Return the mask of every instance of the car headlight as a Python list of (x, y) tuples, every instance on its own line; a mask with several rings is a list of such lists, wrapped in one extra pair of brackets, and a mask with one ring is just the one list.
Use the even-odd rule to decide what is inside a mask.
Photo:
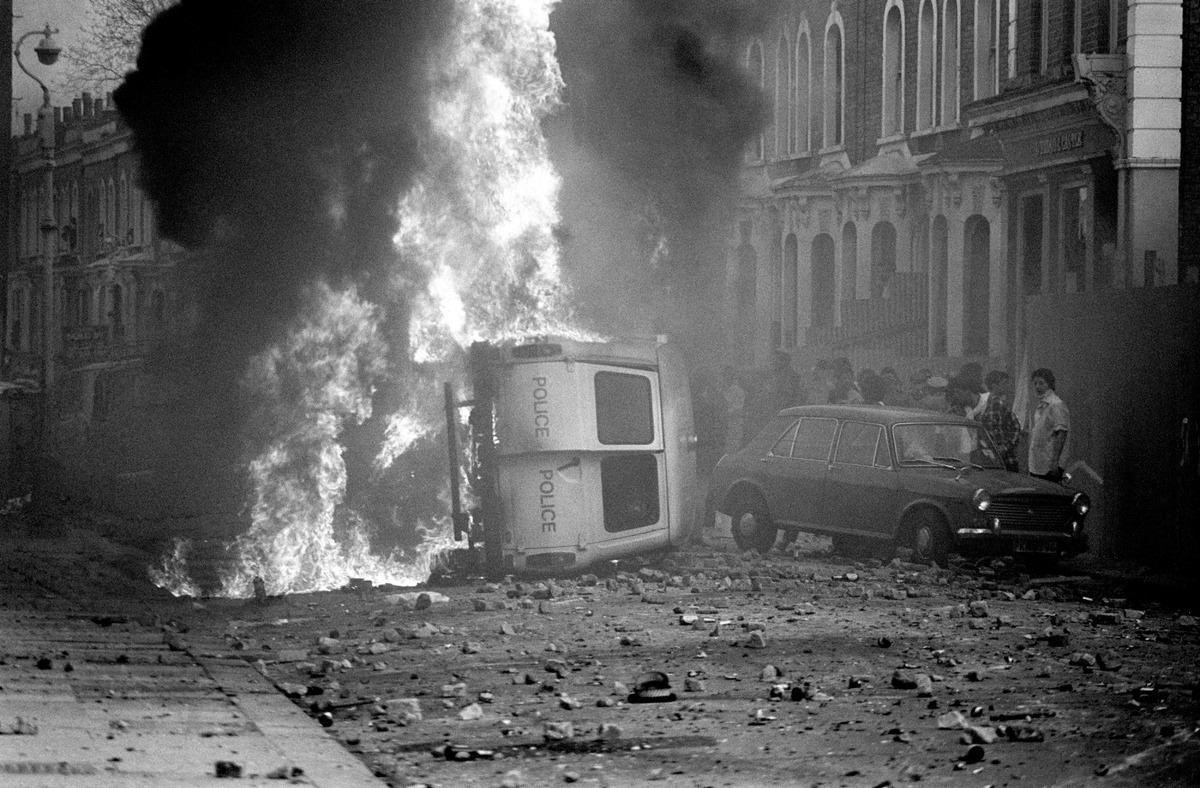
[(1085, 516), (1090, 509), (1090, 499), (1087, 494), (1083, 492), (1079, 492), (1074, 497), (1072, 503), (1073, 508), (1076, 514), (1081, 517)]
[(982, 512), (987, 510), (991, 503), (990, 493), (985, 489), (981, 488), (976, 490), (972, 498), (972, 506), (978, 511)]

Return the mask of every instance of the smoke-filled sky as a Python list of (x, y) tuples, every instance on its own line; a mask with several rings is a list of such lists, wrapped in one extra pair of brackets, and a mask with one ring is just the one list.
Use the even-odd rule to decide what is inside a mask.
[[(244, 360), (271, 341), (296, 313), (301, 290), (319, 277), (338, 285), (393, 266), (397, 203), (422, 164), (418, 144), (426, 124), (430, 92), (428, 58), (446, 56), (440, 46), (454, 15), (454, 0), (263, 1), (183, 0), (148, 29), (136, 70), (116, 92), (117, 104), (134, 129), (144, 160), (144, 178), (165, 235), (208, 255), (203, 284), (207, 298), (196, 352), (216, 366), (203, 374), (236, 377)], [(709, 267), (723, 231), (712, 212), (728, 196), (738, 156), (760, 118), (760, 102), (737, 68), (729, 41), (757, 22), (762, 4), (730, 0), (569, 0), (556, 6), (552, 23), (565, 79), (567, 107), (590, 166), (578, 174), (613, 182), (610, 207), (619, 206), (610, 227), (566, 210), (563, 225), (569, 262), (586, 281), (589, 267), (604, 271), (605, 278), (638, 280), (652, 264), (697, 273)], [(634, 222), (642, 247), (621, 251), (619, 270), (613, 270), (599, 237), (625, 235)], [(668, 242), (666, 258), (649, 259), (658, 239)]]

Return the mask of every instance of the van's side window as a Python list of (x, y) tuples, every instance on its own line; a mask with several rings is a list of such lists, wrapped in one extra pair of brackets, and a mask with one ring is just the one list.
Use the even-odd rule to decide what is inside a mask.
[(800, 422), (792, 452), (793, 458), (828, 461), (837, 427), (837, 420), (825, 418), (803, 418)]
[(608, 532), (617, 532), (654, 525), (660, 520), (659, 503), (659, 477), (656, 456), (652, 453), (637, 453), (609, 456), (601, 459), (601, 480), (604, 528)]
[(654, 443), (653, 403), (650, 380), (647, 376), (609, 372), (597, 372), (594, 379), (598, 441), (605, 445), (644, 445)]

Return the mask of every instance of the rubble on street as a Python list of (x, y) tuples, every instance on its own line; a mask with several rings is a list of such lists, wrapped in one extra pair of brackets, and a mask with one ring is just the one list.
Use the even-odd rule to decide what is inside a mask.
[[(826, 541), (813, 537), (765, 557), (707, 545), (611, 568), (609, 572), (541, 580), (472, 581), (423, 589), (350, 585), (340, 591), (260, 599), (150, 600), (162, 638), (203, 663), (243, 662), (370, 769), (381, 783), (389, 785), (735, 785), (1084, 785), (1193, 785), (1200, 766), (1200, 632), (1195, 612), (1174, 606), (1171, 599), (1068, 571), (1037, 575), (1006, 559), (943, 568), (903, 562), (852, 561), (829, 552)], [(8, 655), (8, 665), (36, 672), (36, 655)], [(140, 625), (95, 608), (110, 616), (105, 632)], [(38, 720), (0, 719), (0, 733)], [(84, 762), (80, 753), (63, 753), (65, 762)]]

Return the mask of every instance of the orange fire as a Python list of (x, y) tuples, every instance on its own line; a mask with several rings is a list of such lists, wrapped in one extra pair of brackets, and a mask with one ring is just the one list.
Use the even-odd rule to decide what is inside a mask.
[[(406, 586), (426, 580), (437, 554), (452, 544), (448, 493), (442, 494), (445, 515), (418, 522), (419, 547), (382, 556), (372, 553), (368, 522), (346, 502), (345, 425), (370, 418), (375, 386), (401, 384), (408, 399), (400, 411), (388, 415), (385, 436), (374, 462), (376, 472), (384, 471), (416, 445), (442, 435), (441, 380), (464, 380), (464, 350), (472, 341), (551, 333), (584, 336), (570, 326), (569, 293), (560, 279), (558, 248), (553, 236), (559, 179), (549, 160), (539, 122), (557, 105), (562, 84), (548, 21), (553, 0), (460, 0), (451, 48), (432, 59), (432, 135), (420, 143), (427, 165), (409, 193), (398, 196), (400, 227), (394, 239), (397, 264), (385, 303), (369, 304), (354, 291), (314, 285), (303, 320), (285, 341), (254, 359), (243, 383), (268, 405), (263, 420), (276, 426), (270, 444), (248, 464), (250, 529), (234, 545), (237, 563), (222, 581), (221, 596), (251, 596), (255, 578), (261, 578), (269, 595), (335, 589), (355, 578)], [(386, 312), (408, 309), (411, 368), (399, 382), (387, 367)], [(186, 573), (186, 545), (180, 542), (153, 579), (176, 594), (198, 592)]]

